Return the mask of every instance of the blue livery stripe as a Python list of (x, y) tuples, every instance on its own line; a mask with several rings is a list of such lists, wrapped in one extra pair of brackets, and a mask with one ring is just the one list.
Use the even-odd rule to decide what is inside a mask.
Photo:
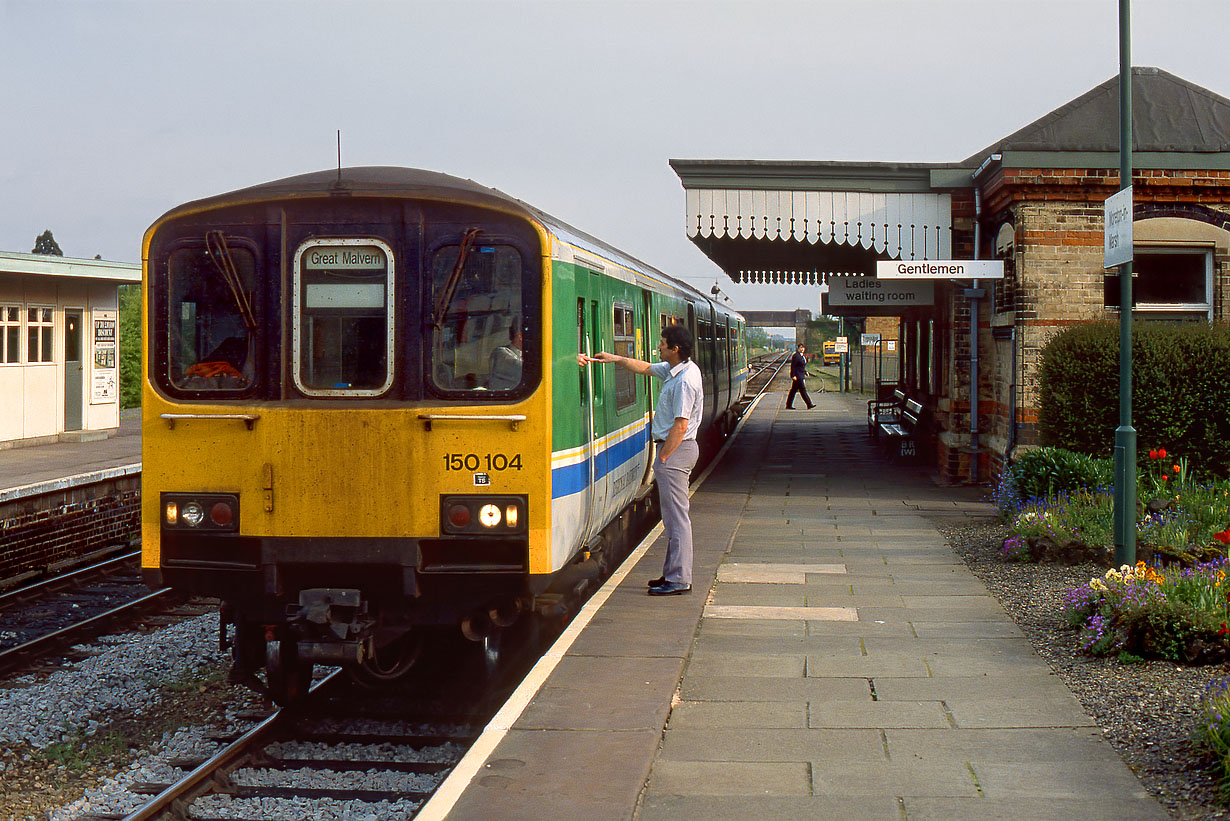
[[(646, 449), (649, 441), (649, 430), (647, 424), (627, 437), (609, 446), (598, 453), (595, 462), (595, 479), (601, 479)], [(586, 460), (575, 464), (552, 469), (552, 498), (556, 499), (572, 495), (585, 489), (588, 483), (588, 464)]]

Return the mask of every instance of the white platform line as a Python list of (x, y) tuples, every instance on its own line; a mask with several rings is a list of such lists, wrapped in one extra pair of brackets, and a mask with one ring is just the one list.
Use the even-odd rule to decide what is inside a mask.
[[(453, 808), (484, 763), (522, 714), (575, 641), (609, 597), (636, 565), (662, 532), (662, 526), (658, 523), (600, 589), (589, 599), (556, 641), (544, 654), (503, 706), (491, 720), (466, 754), (434, 792), (415, 816), (415, 821), (442, 821)], [(717, 465), (759, 403), (763, 395), (755, 400), (712, 462), (692, 485), (688, 496), (694, 495)]]

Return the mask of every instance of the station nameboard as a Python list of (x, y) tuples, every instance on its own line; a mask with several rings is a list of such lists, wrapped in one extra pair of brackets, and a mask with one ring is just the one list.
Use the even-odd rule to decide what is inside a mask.
[(876, 278), (883, 279), (915, 280), (934, 279), (1002, 279), (1004, 268), (1002, 260), (927, 260), (893, 261), (877, 261)]

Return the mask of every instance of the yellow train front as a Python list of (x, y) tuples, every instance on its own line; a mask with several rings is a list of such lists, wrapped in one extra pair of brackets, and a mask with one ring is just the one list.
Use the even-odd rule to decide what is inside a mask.
[(145, 236), (145, 365), (143, 449), (143, 565), (149, 582), (222, 599), (240, 669), (266, 667), (272, 695), (286, 702), (301, 693), (313, 662), (344, 664), (375, 681), (397, 677), (414, 661), (423, 625), (465, 625), (514, 617), (534, 579), (551, 575), (549, 370), (542, 362), (552, 340), (546, 313), (547, 236), (509, 199), (474, 184), (430, 172), (401, 169), (350, 169), (291, 178), (184, 205), (159, 218)]

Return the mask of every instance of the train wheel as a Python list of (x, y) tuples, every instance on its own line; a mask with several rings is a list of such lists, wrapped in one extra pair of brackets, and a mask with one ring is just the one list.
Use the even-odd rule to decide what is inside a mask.
[(299, 660), (297, 649), (297, 642), (293, 639), (274, 639), (266, 642), (266, 673), (269, 694), (273, 701), (281, 706), (288, 706), (299, 701), (307, 694), (312, 679), (313, 665)]
[(355, 682), (365, 687), (377, 687), (389, 684), (403, 678), (414, 666), (422, 653), (424, 642), (422, 632), (412, 631), (381, 647), (374, 649), (359, 665), (349, 668), (348, 672)]

